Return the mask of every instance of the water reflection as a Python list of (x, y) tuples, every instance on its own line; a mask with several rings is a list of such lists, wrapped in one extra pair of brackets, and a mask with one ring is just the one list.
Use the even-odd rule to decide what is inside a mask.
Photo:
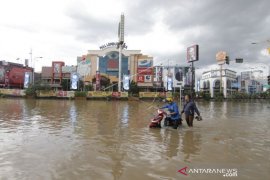
[(201, 135), (197, 133), (196, 132), (195, 134), (193, 129), (189, 129), (191, 130), (188, 130), (183, 133), (184, 135), (182, 141), (182, 149), (181, 151), (185, 154), (183, 154), (185, 163), (186, 162), (191, 162), (193, 156), (198, 155), (200, 150), (201, 150)]

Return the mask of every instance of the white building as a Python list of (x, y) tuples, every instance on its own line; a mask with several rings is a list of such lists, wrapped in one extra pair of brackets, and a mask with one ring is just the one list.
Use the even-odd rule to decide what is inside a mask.
[(210, 94), (212, 98), (215, 96), (215, 93), (220, 93), (220, 88), (223, 93), (224, 97), (226, 98), (235, 92), (236, 90), (232, 85), (235, 81), (236, 83), (236, 72), (228, 69), (222, 69), (222, 72), (220, 76), (220, 70), (214, 70), (203, 72), (202, 77), (200, 83), (200, 90), (202, 91)]

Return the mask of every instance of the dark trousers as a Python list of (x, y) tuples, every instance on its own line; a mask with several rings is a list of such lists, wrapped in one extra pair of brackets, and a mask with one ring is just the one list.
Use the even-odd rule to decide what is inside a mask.
[(187, 123), (189, 127), (193, 127), (193, 123), (194, 117), (193, 115), (185, 115), (185, 118)]

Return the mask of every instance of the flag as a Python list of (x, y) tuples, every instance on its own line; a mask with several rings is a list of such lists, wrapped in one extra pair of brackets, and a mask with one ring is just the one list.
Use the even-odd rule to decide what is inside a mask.
[(270, 54), (270, 47), (266, 49), (268, 50), (268, 54)]
[(17, 61), (21, 59), (19, 58), (16, 59)]

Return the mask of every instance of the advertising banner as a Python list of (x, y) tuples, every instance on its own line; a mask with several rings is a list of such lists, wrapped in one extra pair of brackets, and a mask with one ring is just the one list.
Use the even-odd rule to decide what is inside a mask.
[(81, 56), (83, 57), (78, 57), (77, 60), (77, 73), (82, 77), (83, 77), (87, 76), (91, 74), (91, 63), (90, 59), (87, 59), (86, 56)]
[(5, 69), (2, 67), (0, 67), (0, 83), (4, 83), (5, 79)]
[(123, 78), (123, 86), (124, 90), (129, 90), (130, 77), (128, 75), (124, 75)]
[(161, 82), (162, 80), (162, 67), (155, 67), (154, 70), (153, 74), (154, 76), (154, 82)]
[(65, 98), (68, 97), (66, 98), (71, 98), (75, 97), (75, 92), (73, 91), (58, 91), (56, 94), (57, 97), (61, 97)]
[(151, 83), (152, 81), (152, 75), (145, 75), (144, 80), (145, 83)]
[(100, 82), (101, 80), (100, 71), (96, 71), (96, 89), (97, 91), (100, 90)]
[(118, 59), (109, 59), (107, 62), (107, 71), (118, 71), (119, 67)]
[(138, 75), (137, 78), (137, 82), (141, 83), (145, 82), (144, 81), (145, 76), (143, 75)]
[(56, 97), (56, 92), (52, 90), (48, 91), (40, 90), (37, 94), (38, 97)]
[(30, 73), (29, 72), (25, 72), (24, 77), (24, 88), (28, 88), (30, 83)]
[(167, 89), (168, 91), (172, 91), (173, 85), (173, 81), (171, 77), (167, 77)]
[(153, 72), (152, 68), (138, 68), (137, 71), (138, 74), (141, 75), (152, 75), (153, 73)]
[(62, 68), (61, 68), (63, 63), (57, 62), (53, 62), (53, 73), (57, 74), (61, 74), (62, 72)]
[(163, 97), (161, 98), (171, 97), (171, 93), (169, 92), (139, 92), (139, 97), (142, 98), (150, 98)]
[(77, 90), (78, 89), (78, 85), (79, 77), (77, 73), (72, 73), (71, 76), (71, 85), (70, 89), (72, 89)]
[(152, 66), (152, 60), (150, 59), (139, 59), (138, 62), (138, 68), (148, 68)]
[(25, 94), (24, 90), (18, 89), (0, 89), (0, 93), (8, 96), (25, 96)]
[(227, 54), (225, 51), (219, 51), (216, 55), (216, 59), (218, 63), (219, 64), (223, 64), (225, 62)]
[(187, 48), (187, 59), (188, 63), (195, 61), (198, 61), (199, 59), (199, 47), (198, 45), (194, 45), (192, 46)]
[(106, 97), (112, 95), (112, 92), (102, 91), (88, 91), (87, 97)]

